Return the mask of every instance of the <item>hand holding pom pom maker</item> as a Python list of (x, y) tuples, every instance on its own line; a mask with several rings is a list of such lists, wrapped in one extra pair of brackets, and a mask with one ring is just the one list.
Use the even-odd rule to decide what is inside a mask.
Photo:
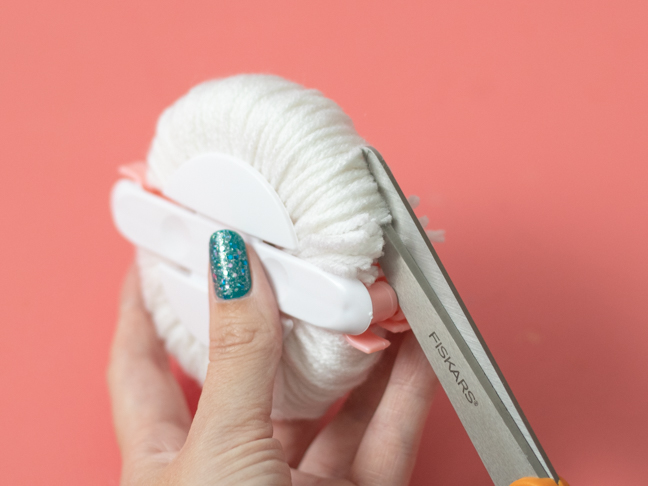
[(400, 331), (410, 326), (496, 486), (568, 486), (559, 478), (537, 439), (419, 222), (383, 159), (375, 149), (366, 147), (363, 154), (392, 215), (392, 223), (382, 227), (385, 239), (384, 254), (378, 261), (388, 283), (378, 281), (368, 288), (358, 281), (333, 275), (289, 254), (299, 243), (288, 212), (270, 184), (251, 166), (228, 155), (211, 153), (196, 157), (179, 168), (166, 186), (160, 189), (148, 186), (145, 177), (146, 167), (143, 163), (122, 167), (119, 172), (127, 178), (117, 181), (112, 192), (112, 213), (117, 228), (131, 242), (164, 258), (159, 267), (165, 292), (179, 318), (199, 341), (208, 344), (209, 332), (207, 244), (212, 233), (223, 228), (236, 229), (257, 252), (272, 283), (280, 310), (287, 315), (336, 332), (344, 333), (351, 344), (364, 352), (373, 352), (385, 348), (390, 343), (372, 332), (374, 324), (392, 331)]

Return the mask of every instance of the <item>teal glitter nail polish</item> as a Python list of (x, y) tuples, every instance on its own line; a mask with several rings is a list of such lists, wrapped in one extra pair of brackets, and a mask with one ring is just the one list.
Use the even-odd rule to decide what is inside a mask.
[(245, 242), (239, 234), (230, 230), (220, 230), (212, 234), (210, 241), (210, 257), (212, 277), (216, 294), (219, 298), (226, 300), (239, 298), (245, 296), (251, 288), (251, 279)]

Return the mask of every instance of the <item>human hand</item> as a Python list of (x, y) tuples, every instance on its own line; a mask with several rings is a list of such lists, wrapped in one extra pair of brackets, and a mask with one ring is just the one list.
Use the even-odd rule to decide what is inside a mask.
[(143, 304), (136, 268), (131, 268), (124, 282), (117, 328), (111, 352), (108, 376), (115, 429), (123, 460), (121, 484), (125, 486), (160, 485), (264, 485), (323, 486), (404, 485), (408, 483), (414, 464), (422, 431), (436, 383), (432, 370), (411, 333), (387, 349), (366, 383), (353, 392), (332, 420), (322, 428), (318, 421), (272, 421), (270, 417), (274, 379), (282, 352), (282, 331), (276, 302), (262, 266), (253, 249), (248, 248), (249, 265), (252, 283), (249, 293), (240, 299), (222, 300), (216, 298), (212, 283), (210, 290), (210, 334), (209, 367), (196, 413), (193, 421), (182, 392), (169, 367), (167, 355)]

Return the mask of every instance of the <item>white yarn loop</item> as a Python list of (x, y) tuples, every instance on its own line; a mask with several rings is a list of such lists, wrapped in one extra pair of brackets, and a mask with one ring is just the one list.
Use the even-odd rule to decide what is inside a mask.
[[(331, 273), (371, 284), (376, 278), (376, 267), (371, 265), (381, 254), (383, 242), (381, 225), (390, 221), (389, 212), (365, 163), (361, 150), (366, 144), (356, 132), (350, 119), (337, 105), (317, 91), (307, 89), (278, 77), (265, 75), (242, 75), (204, 83), (194, 88), (165, 111), (160, 118), (148, 158), (148, 183), (161, 188), (178, 167), (196, 155), (216, 151), (232, 155), (256, 168), (274, 188), (286, 207), (294, 224), (299, 243), (293, 254)], [(287, 419), (320, 417), (333, 402), (363, 381), (378, 356), (364, 354), (351, 347), (342, 336), (294, 319), (294, 328), (284, 341), (284, 350), (275, 385), (273, 417)], [(199, 343), (179, 321), (164, 294), (156, 266), (159, 258), (140, 249), (138, 253), (145, 302), (168, 349), (188, 373), (200, 381), (204, 380), (208, 359), (207, 347)]]

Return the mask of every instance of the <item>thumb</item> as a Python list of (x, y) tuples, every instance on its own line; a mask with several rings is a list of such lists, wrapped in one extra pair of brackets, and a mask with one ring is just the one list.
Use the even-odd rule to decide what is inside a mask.
[(216, 435), (220, 441), (228, 437), (238, 442), (272, 437), (272, 424), (270, 418), (274, 380), (282, 349), (282, 329), (277, 305), (273, 292), (257, 254), (251, 247), (247, 248), (240, 235), (231, 230), (221, 230), (213, 234), (210, 240), (211, 283), (210, 288), (210, 340), (208, 372), (194, 422), (198, 427), (192, 428)]

